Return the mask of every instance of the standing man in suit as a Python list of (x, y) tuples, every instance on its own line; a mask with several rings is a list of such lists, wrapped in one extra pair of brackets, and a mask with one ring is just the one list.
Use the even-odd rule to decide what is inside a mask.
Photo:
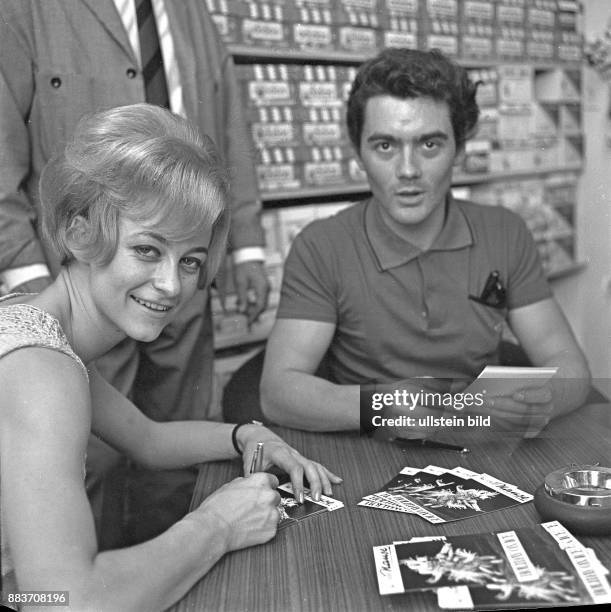
[[(145, 101), (164, 106), (187, 118), (213, 139), (231, 172), (232, 218), (230, 237), (235, 283), (242, 308), (254, 319), (266, 307), (268, 284), (263, 268), (263, 231), (259, 221), (260, 203), (233, 63), (219, 36), (202, 0), (0, 0), (0, 279), (2, 292), (38, 292), (47, 285), (58, 270), (57, 256), (41, 241), (36, 228), (39, 210), (38, 181), (43, 166), (55, 152), (62, 150), (80, 116), (100, 110)], [(124, 343), (98, 363), (100, 372), (154, 420), (209, 419), (213, 378), (213, 337), (208, 295), (202, 290), (177, 322), (169, 326), (154, 344), (137, 346), (132, 340)], [(97, 445), (89, 451), (91, 475), (104, 470), (102, 465), (115, 459)]]

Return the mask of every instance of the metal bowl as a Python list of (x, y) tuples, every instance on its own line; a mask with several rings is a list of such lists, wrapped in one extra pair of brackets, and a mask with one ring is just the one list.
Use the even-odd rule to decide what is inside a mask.
[(544, 520), (558, 520), (573, 533), (587, 535), (611, 535), (611, 468), (589, 465), (572, 465), (557, 470), (547, 475), (543, 483), (535, 492), (534, 503), (537, 510)]

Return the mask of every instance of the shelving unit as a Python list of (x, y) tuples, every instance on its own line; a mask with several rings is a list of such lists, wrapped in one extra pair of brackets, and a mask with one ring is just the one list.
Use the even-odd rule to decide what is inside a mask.
[[(508, 206), (523, 215), (538, 242), (550, 280), (579, 272), (585, 264), (577, 260), (574, 236), (576, 187), (583, 160), (580, 67), (582, 42), (579, 30), (580, 6), (577, 0), (275, 0), (260, 2), (245, 0), (206, 0), (235, 61), (251, 123), (264, 208), (263, 221), (268, 236), (268, 269), (272, 286), (269, 311), (248, 331), (239, 315), (223, 314), (216, 308), (216, 346), (220, 351), (264, 342), (272, 325), (282, 274), (282, 262), (292, 238), (309, 220), (329, 214), (368, 194), (368, 185), (355, 163), (343, 123), (344, 104), (356, 67), (384, 46), (439, 47), (471, 71), (474, 78), (484, 82), (477, 91), (482, 114), (480, 131), (469, 144), (464, 169), (455, 175), (454, 188), (462, 195), (483, 203)], [(329, 126), (329, 142), (313, 142), (305, 137), (303, 127), (307, 122)], [(337, 109), (331, 120), (325, 114)]]

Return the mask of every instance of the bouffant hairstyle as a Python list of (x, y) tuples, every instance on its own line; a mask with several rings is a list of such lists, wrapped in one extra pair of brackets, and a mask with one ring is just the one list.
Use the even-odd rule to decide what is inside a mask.
[(438, 50), (434, 49), (428, 51), (399, 48), (390, 48), (384, 50), (375, 57), (362, 64), (352, 84), (347, 106), (347, 123), (350, 139), (356, 151), (360, 151), (361, 138), (365, 117), (366, 104), (369, 99), (376, 96), (387, 95), (402, 99), (422, 97), (428, 97), (448, 104), (454, 136), (457, 148), (462, 148), (466, 141), (474, 132), (479, 115), (479, 110), (476, 100), (477, 83), (471, 81), (466, 70), (449, 59)]
[(229, 220), (227, 205), (229, 186), (226, 171), (211, 139), (201, 133), (186, 120), (162, 108), (147, 104), (136, 104), (116, 108), (83, 117), (77, 126), (72, 139), (61, 153), (51, 159), (43, 171), (40, 183), (43, 235), (58, 253), (63, 264), (68, 264), (78, 256), (86, 261), (100, 265), (108, 264), (116, 252), (119, 235), (119, 219), (123, 216), (137, 222), (154, 223), (169, 240), (188, 240), (210, 228), (212, 237), (206, 262), (200, 273), (198, 285), (201, 289), (213, 279), (225, 254)]

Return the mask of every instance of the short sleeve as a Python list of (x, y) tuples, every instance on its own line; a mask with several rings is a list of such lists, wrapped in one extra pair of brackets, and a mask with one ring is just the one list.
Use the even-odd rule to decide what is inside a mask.
[(510, 310), (531, 304), (551, 297), (552, 292), (546, 277), (537, 248), (532, 235), (522, 218), (510, 212), (511, 239), (508, 244), (510, 251), (510, 262), (508, 294), (508, 306)]
[(276, 317), (283, 318), (301, 319), (337, 323), (337, 292), (332, 271), (336, 257), (332, 243), (323, 231), (320, 222), (316, 221), (306, 228), (295, 238), (284, 266), (283, 278), (280, 301)]

